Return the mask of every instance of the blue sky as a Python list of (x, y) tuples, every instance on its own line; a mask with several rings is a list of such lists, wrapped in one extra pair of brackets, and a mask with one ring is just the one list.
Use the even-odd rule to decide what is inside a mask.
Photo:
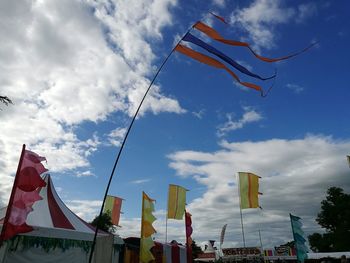
[[(260, 200), (263, 210), (245, 210), (244, 215), (248, 246), (258, 245), (257, 230), (262, 229), (263, 243), (267, 246), (282, 244), (292, 239), (288, 221), (290, 212), (304, 219), (305, 231), (309, 234), (320, 230), (315, 221), (322, 200), (329, 186), (339, 186), (350, 192), (349, 168), (344, 157), (350, 150), (348, 100), (350, 96), (348, 71), (350, 67), (349, 36), (347, 11), (350, 7), (348, 1), (284, 1), (280, 0), (230, 1), (190, 1), (172, 0), (122, 1), (9, 1), (0, 2), (0, 35), (3, 40), (0, 46), (0, 91), (13, 99), (14, 105), (2, 106), (0, 113), (0, 182), (1, 204), (6, 205), (22, 144), (46, 157), (56, 187), (61, 197), (71, 209), (87, 220), (91, 220), (98, 212), (108, 178), (123, 135), (144, 92), (157, 69), (174, 45), (193, 23), (200, 20), (214, 27), (225, 37), (248, 42), (261, 54), (271, 57), (278, 57), (303, 48), (313, 42), (318, 41), (318, 45), (302, 55), (286, 61), (270, 64), (259, 61), (243, 48), (226, 46), (212, 41), (197, 33), (199, 37), (234, 58), (255, 73), (267, 76), (277, 70), (277, 78), (271, 93), (262, 99), (257, 91), (242, 88), (226, 72), (203, 65), (178, 53), (173, 54), (159, 75), (146, 100), (131, 132), (117, 168), (109, 193), (124, 198), (120, 232), (121, 237), (138, 236), (142, 190), (156, 200), (156, 239), (164, 241), (167, 192), (169, 183), (181, 185), (188, 189), (188, 209), (193, 215), (194, 239), (200, 242), (219, 238), (221, 227), (228, 224), (225, 246), (242, 246), (236, 180), (237, 171), (249, 171), (261, 175), (261, 188), (264, 193)], [(170, 221), (168, 236), (173, 239), (184, 240), (183, 222)], [(272, 82), (256, 81), (239, 73), (241, 79), (262, 85), (266, 90)], [(209, 10), (219, 14), (229, 22), (227, 26), (208, 15)]]

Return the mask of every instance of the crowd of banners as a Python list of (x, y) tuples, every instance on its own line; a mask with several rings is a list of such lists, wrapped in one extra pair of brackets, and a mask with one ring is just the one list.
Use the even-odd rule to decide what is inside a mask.
[[(275, 62), (288, 59), (306, 51), (316, 44), (313, 44), (302, 50), (292, 54), (278, 58), (269, 58), (261, 56), (254, 51), (248, 43), (224, 38), (216, 30), (202, 22), (199, 21), (193, 25), (193, 28), (205, 34), (210, 38), (222, 43), (233, 46), (239, 46), (248, 48), (255, 57), (265, 62)], [(223, 63), (212, 57), (196, 51), (193, 49), (179, 43), (174, 50), (194, 59), (204, 64), (221, 69), (225, 70), (240, 84), (246, 87), (254, 89), (260, 92), (262, 96), (265, 96), (264, 92), (261, 86), (248, 82), (244, 82), (228, 67)], [(182, 39), (182, 41), (188, 42), (207, 51), (233, 67), (242, 73), (249, 76), (263, 81), (271, 79), (276, 77), (276, 74), (268, 77), (262, 77), (252, 72), (227, 55), (188, 32)], [(212, 13), (214, 17), (227, 24), (223, 18)]]
[(239, 183), (240, 197), (240, 201), (241, 209), (254, 208), (260, 208), (259, 204), (259, 200), (258, 196), (263, 194), (259, 192), (259, 179), (260, 177), (252, 173), (243, 172), (239, 172)]
[(187, 258), (187, 263), (192, 263), (192, 245), (193, 241), (191, 236), (193, 231), (192, 226), (192, 221), (191, 217), (192, 215), (188, 212), (186, 210), (185, 215), (185, 224), (186, 230), (185, 228), (186, 236), (186, 240)]
[(111, 220), (113, 225), (119, 226), (119, 223), (121, 211), (121, 207), (123, 199), (118, 197), (107, 195), (103, 212), (106, 213), (107, 213), (111, 216)]
[(185, 212), (186, 198), (186, 189), (180, 186), (171, 184), (169, 185), (168, 198), (168, 209), (167, 218), (170, 219), (175, 219), (179, 220), (183, 219), (183, 216)]
[(225, 224), (222, 228), (220, 238), (220, 247), (221, 247), (224, 241), (225, 234), (227, 226), (227, 224)]
[(305, 244), (306, 241), (304, 231), (303, 233), (302, 227), (301, 218), (290, 214), (291, 225), (295, 244), (296, 252), (298, 261), (303, 263), (306, 258), (307, 260), (307, 254), (308, 250)]
[(32, 231), (32, 227), (26, 224), (28, 214), (33, 210), (32, 206), (37, 201), (42, 200), (42, 197), (38, 193), (38, 189), (46, 186), (45, 181), (39, 176), (44, 172), (48, 171), (41, 162), (45, 160), (45, 157), (42, 157), (35, 153), (25, 149), (25, 145), (23, 145), (22, 151), (15, 178), (9, 202), (3, 224), (3, 226), (0, 238), (0, 246), (3, 240), (7, 240), (19, 233), (26, 233)]
[(151, 252), (151, 248), (155, 246), (154, 242), (152, 238), (152, 234), (156, 233), (156, 231), (152, 225), (152, 224), (156, 219), (153, 214), (154, 210), (154, 205), (153, 202), (156, 201), (147, 196), (147, 194), (143, 192), (142, 195), (142, 209), (141, 228), (140, 251), (140, 262), (143, 263), (148, 263), (153, 260), (154, 260), (154, 256)]

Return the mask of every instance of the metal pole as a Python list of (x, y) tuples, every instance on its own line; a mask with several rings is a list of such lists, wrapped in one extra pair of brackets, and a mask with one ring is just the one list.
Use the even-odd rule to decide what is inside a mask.
[(240, 205), (239, 208), (240, 206), (240, 214), (241, 222), (242, 236), (243, 240), (244, 248), (246, 248), (245, 237), (244, 233), (243, 218), (241, 206), (240, 188), (240, 184), (239, 175), (237, 180), (238, 182), (238, 193)]
[(166, 227), (165, 240), (165, 245), (167, 242), (167, 225), (168, 221), (168, 217), (166, 214)]
[[(117, 165), (123, 149), (134, 122), (147, 95), (149, 91), (157, 77), (163, 67), (175, 50), (176, 46), (180, 43), (186, 34), (190, 32), (193, 27), (191, 27), (178, 42), (165, 59), (157, 71), (151, 82), (148, 87), (135, 113), (132, 119), (124, 138), (120, 148), (117, 156), (110, 176), (108, 182), (105, 192), (99, 215), (99, 219), (103, 213), (103, 209), (112, 179)], [(89, 259), (89, 263), (93, 262), (92, 261), (98, 230), (98, 226), (96, 226), (95, 231), (93, 242), (91, 248), (90, 256)]]
[(167, 242), (167, 234), (168, 220), (168, 215), (169, 201), (169, 189), (168, 187), (168, 191), (167, 206), (166, 221), (166, 226), (165, 241), (165, 245)]
[(264, 260), (264, 253), (262, 241), (260, 228), (258, 231), (259, 233), (260, 244), (261, 250), (261, 254)]
[(259, 228), (258, 233), (259, 231), (259, 236), (261, 249), (263, 249), (263, 246), (261, 236), (261, 232)]

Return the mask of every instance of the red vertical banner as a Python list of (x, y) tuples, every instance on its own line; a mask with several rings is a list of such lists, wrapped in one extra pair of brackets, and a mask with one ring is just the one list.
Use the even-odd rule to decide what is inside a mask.
[(188, 263), (192, 263), (192, 240), (191, 236), (193, 231), (192, 226), (192, 222), (191, 217), (192, 215), (188, 212), (186, 210), (185, 217), (186, 235), (186, 245), (187, 257), (187, 261)]
[(24, 233), (32, 231), (32, 227), (26, 224), (27, 215), (34, 209), (32, 207), (35, 202), (42, 199), (38, 193), (37, 189), (41, 187), (45, 187), (46, 185), (45, 181), (39, 176), (48, 170), (40, 162), (46, 159), (33, 152), (25, 150), (25, 145), (23, 145), (22, 151), (17, 170), (13, 186), (6, 213), (0, 238), (0, 246), (4, 240), (7, 240), (19, 233)]

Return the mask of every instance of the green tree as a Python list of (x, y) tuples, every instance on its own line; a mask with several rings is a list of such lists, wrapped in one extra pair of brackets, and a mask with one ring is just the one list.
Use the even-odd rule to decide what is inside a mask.
[(308, 237), (311, 249), (314, 251), (323, 252), (329, 252), (346, 251), (350, 249), (350, 242), (349, 238), (350, 234), (350, 195), (343, 192), (343, 188), (334, 187), (328, 188), (326, 199), (321, 202), (321, 211), (316, 218), (316, 222), (321, 226), (327, 230), (325, 234), (314, 233)]
[(98, 217), (100, 216), (96, 216), (90, 224), (96, 227), (99, 227), (97, 228), (106, 232), (114, 233), (115, 231), (114, 225), (112, 224), (111, 217), (109, 213), (102, 213), (101, 218)]
[(193, 239), (191, 247), (192, 249), (192, 258), (194, 259), (198, 257), (198, 254), (204, 253), (203, 252), (200, 246), (199, 247)]

